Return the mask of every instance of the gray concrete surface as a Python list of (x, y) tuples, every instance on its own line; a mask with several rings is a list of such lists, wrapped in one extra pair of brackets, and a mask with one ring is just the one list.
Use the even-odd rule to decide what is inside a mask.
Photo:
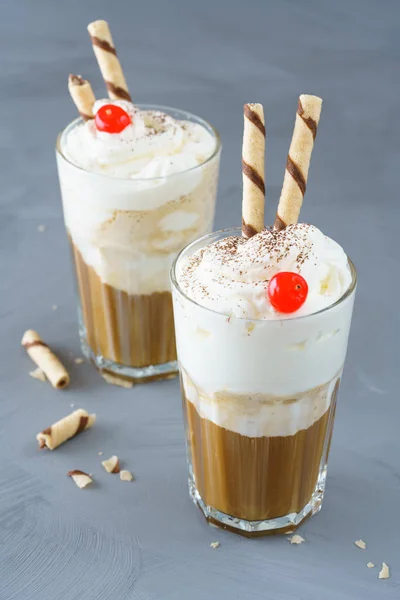
[[(0, 28), (1, 175), (0, 372), (0, 600), (171, 600), (236, 599), (307, 600), (394, 599), (400, 596), (399, 531), (400, 467), (398, 368), (398, 242), (399, 108), (400, 4), (394, 0), (286, 0), (264, 1), (180, 0), (136, 2), (21, 0), (3, 1)], [(325, 99), (303, 215), (344, 245), (358, 267), (360, 280), (351, 340), (334, 433), (326, 498), (322, 512), (301, 529), (307, 543), (297, 547), (280, 538), (251, 541), (208, 527), (188, 498), (182, 421), (177, 380), (126, 390), (105, 385), (89, 364), (75, 365), (69, 353), (79, 354), (72, 272), (63, 225), (53, 150), (56, 134), (75, 114), (65, 86), (68, 72), (81, 72), (91, 79), (99, 96), (104, 90), (86, 33), (86, 23), (97, 18), (109, 19), (134, 99), (183, 107), (212, 121), (222, 134), (224, 146), (216, 226), (235, 226), (240, 220), (242, 106), (245, 101), (262, 101), (266, 106), (268, 214), (272, 221), (280, 187), (299, 92), (319, 93)], [(72, 386), (60, 393), (28, 376), (32, 363), (18, 345), (25, 328), (34, 327), (59, 351), (72, 372)], [(69, 411), (71, 403), (97, 412), (99, 421), (95, 428), (53, 453), (36, 451), (35, 433)], [(102, 470), (97, 452), (117, 453), (138, 478), (133, 484), (123, 484)], [(73, 467), (94, 473), (97, 484), (81, 492), (65, 475)], [(366, 568), (367, 561), (390, 564), (393, 576), (385, 582), (377, 579), (378, 570)], [(359, 537), (367, 541), (367, 550), (361, 551), (352, 544)], [(208, 546), (215, 539), (222, 543), (216, 551)]]

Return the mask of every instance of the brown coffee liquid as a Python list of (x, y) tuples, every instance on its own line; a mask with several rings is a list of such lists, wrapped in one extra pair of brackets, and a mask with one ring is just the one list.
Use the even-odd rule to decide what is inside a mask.
[(300, 430), (293, 436), (255, 437), (248, 437), (221, 427), (206, 419), (200, 417), (194, 405), (184, 397), (188, 428), (188, 444), (191, 455), (196, 487), (205, 504), (231, 516), (251, 521), (273, 519), (293, 513), (299, 513), (310, 500), (315, 490), (320, 469), (326, 463), (331, 439), (338, 381), (332, 396), (331, 404), (322, 417), (306, 430)]
[(94, 269), (86, 264), (77, 248), (71, 243), (77, 278), (83, 318), (87, 334), (87, 341), (94, 354), (127, 366), (138, 367), (161, 364), (176, 360), (175, 338), (171, 292), (163, 292), (146, 295), (131, 295), (102, 282)]

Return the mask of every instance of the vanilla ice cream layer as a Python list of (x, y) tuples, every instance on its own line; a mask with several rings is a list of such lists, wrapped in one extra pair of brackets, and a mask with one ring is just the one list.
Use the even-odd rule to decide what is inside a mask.
[(303, 393), (291, 396), (279, 396), (256, 394), (235, 395), (220, 391), (207, 395), (200, 387), (196, 386), (184, 370), (182, 370), (182, 383), (186, 399), (194, 405), (199, 416), (212, 422), (218, 426), (247, 437), (260, 437), (289, 436), (294, 435), (299, 431), (307, 429), (323, 416), (328, 409), (332, 400), (336, 383), (340, 377), (340, 373), (331, 381), (326, 384)]
[(86, 264), (92, 267), (103, 282), (130, 294), (148, 294), (170, 290), (169, 269), (177, 252), (196, 238), (210, 231), (213, 222), (218, 172), (219, 152), (215, 153), (217, 139), (206, 126), (186, 121), (179, 121), (159, 111), (140, 111), (129, 103), (115, 101), (131, 114), (132, 122), (131, 130), (115, 134), (96, 133), (94, 121), (76, 122), (63, 132), (57, 157), (66, 226), (73, 243), (81, 254)]

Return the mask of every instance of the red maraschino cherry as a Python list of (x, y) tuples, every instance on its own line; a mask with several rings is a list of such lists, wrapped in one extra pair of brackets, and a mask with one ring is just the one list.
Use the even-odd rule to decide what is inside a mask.
[(114, 133), (119, 133), (125, 129), (132, 121), (130, 115), (118, 105), (107, 104), (100, 107), (95, 116), (95, 123), (97, 130), (113, 134)]
[(278, 312), (285, 313), (292, 313), (298, 310), (305, 302), (308, 294), (308, 286), (306, 280), (299, 274), (291, 272), (281, 272), (274, 275), (269, 282), (267, 292), (271, 304)]

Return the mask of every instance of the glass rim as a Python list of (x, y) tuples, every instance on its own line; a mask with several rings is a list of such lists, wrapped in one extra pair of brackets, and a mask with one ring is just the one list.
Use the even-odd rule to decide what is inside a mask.
[(353, 294), (357, 285), (357, 271), (353, 262), (347, 254), (346, 254), (352, 277), (351, 283), (347, 289), (337, 301), (330, 305), (314, 312), (304, 315), (278, 319), (257, 319), (245, 317), (239, 317), (207, 307), (189, 297), (182, 289), (177, 281), (176, 270), (178, 264), (183, 255), (187, 252), (194, 246), (201, 243), (201, 248), (207, 245), (205, 242), (214, 236), (224, 233), (229, 233), (232, 235), (241, 234), (241, 227), (234, 227), (232, 228), (220, 229), (196, 239), (181, 250), (176, 257), (170, 269), (170, 280), (173, 287), (183, 298), (192, 304), (208, 312), (225, 317), (229, 317), (236, 320), (258, 323), (274, 322), (273, 323), (306, 319), (329, 311), (338, 306)]
[(188, 117), (198, 122), (211, 132), (216, 141), (216, 145), (212, 153), (201, 163), (190, 168), (163, 176), (140, 178), (118, 177), (114, 177), (105, 173), (100, 173), (90, 170), (84, 168), (71, 161), (62, 150), (61, 145), (61, 140), (64, 133), (70, 128), (79, 124), (83, 121), (82, 117), (78, 117), (67, 124), (57, 136), (56, 143), (56, 153), (65, 161), (73, 167), (80, 171), (109, 180), (136, 182), (160, 181), (178, 176), (193, 171), (202, 167), (208, 163), (220, 153), (222, 147), (222, 143), (220, 135), (217, 129), (210, 123), (204, 119), (186, 110), (168, 106), (153, 104), (140, 104), (135, 104), (136, 107), (145, 110), (153, 109), (170, 114), (169, 111), (173, 111), (184, 114)]

